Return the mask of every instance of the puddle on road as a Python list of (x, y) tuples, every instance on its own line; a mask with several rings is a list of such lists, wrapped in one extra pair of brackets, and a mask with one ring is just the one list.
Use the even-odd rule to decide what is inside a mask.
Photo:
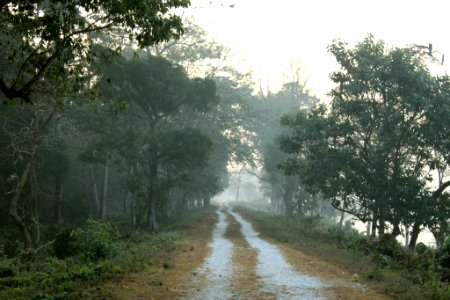
[(233, 274), (233, 265), (232, 261), (233, 243), (224, 237), (228, 225), (224, 213), (220, 210), (217, 211), (219, 217), (218, 222), (213, 232), (213, 241), (210, 243), (211, 253), (207, 258), (201, 267), (197, 270), (198, 278), (206, 280), (202, 285), (204, 288), (190, 295), (187, 299), (214, 299), (221, 300), (231, 298), (231, 281)]
[(243, 234), (250, 246), (258, 251), (258, 261), (256, 270), (257, 274), (265, 284), (265, 291), (276, 295), (277, 299), (326, 299), (323, 295), (323, 289), (325, 285), (322, 281), (317, 278), (301, 274), (295, 271), (291, 265), (285, 260), (281, 252), (276, 246), (265, 241), (258, 237), (251, 224), (243, 219), (240, 215), (229, 209), (228, 212), (234, 216), (241, 225), (241, 229)]

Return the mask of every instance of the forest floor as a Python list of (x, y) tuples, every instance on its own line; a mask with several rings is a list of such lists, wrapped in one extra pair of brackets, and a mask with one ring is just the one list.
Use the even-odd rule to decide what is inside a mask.
[(147, 265), (142, 272), (132, 274), (113, 282), (109, 282), (98, 288), (101, 292), (101, 298), (112, 299), (263, 299), (390, 299), (388, 296), (378, 293), (366, 284), (360, 275), (332, 264), (316, 255), (309, 255), (288, 244), (278, 242), (254, 231), (252, 226), (237, 213), (227, 208), (222, 208), (215, 212), (211, 210), (203, 220), (183, 228), (183, 237), (176, 241), (173, 247), (158, 254), (157, 260), (164, 263)]

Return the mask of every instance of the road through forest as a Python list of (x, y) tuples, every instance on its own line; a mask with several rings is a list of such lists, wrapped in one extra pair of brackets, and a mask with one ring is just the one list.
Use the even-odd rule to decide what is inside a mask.
[[(262, 239), (249, 222), (243, 219), (240, 215), (229, 208), (217, 209), (218, 221), (213, 232), (213, 240), (209, 245), (211, 249), (210, 254), (195, 273), (195, 277), (190, 284), (190, 289), (182, 299), (333, 299), (385, 299), (372, 294), (357, 282), (347, 282), (339, 278), (329, 279), (323, 279), (316, 276), (311, 276), (301, 271), (302, 266), (294, 266), (288, 262), (279, 247)], [(230, 226), (235, 228), (230, 230)]]

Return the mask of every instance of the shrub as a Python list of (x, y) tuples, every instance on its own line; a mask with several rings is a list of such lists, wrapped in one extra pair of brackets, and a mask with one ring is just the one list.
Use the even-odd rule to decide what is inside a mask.
[(79, 228), (75, 229), (71, 228), (65, 228), (57, 235), (54, 247), (55, 254), (58, 258), (62, 258), (76, 255), (80, 255), (85, 259), (92, 261), (108, 258), (114, 255), (117, 251), (118, 243), (117, 233), (113, 229), (109, 222), (91, 219), (88, 219), (84, 229)]
[(73, 233), (74, 229), (69, 227), (65, 227), (67, 228), (64, 228), (56, 235), (55, 242), (53, 246), (54, 251), (55, 255), (59, 258), (63, 258), (73, 256), (78, 254), (79, 250), (74, 240)]
[(113, 256), (116, 252), (118, 247), (117, 234), (113, 229), (110, 223), (103, 221), (88, 219), (86, 229), (77, 229), (71, 232), (77, 247), (84, 258), (93, 261), (95, 261)]

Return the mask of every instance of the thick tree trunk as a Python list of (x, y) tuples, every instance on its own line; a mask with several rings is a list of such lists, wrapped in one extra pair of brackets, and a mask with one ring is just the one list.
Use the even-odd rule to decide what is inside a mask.
[(91, 190), (92, 195), (92, 199), (94, 204), (95, 212), (95, 216), (96, 214), (97, 218), (100, 218), (100, 202), (98, 193), (98, 189), (96, 181), (95, 174), (94, 166), (92, 164), (90, 167), (91, 186), (92, 192)]
[(414, 249), (416, 245), (416, 244), (420, 231), (421, 222), (417, 221), (416, 221), (413, 226), (412, 228), (410, 241), (409, 246), (410, 249)]
[(371, 234), (371, 227), (372, 223), (371, 221), (367, 221), (366, 232), (366, 236), (370, 236)]
[(398, 235), (402, 234), (401, 233), (400, 226), (399, 222), (397, 222), (393, 224), (393, 228), (392, 235), (395, 239)]
[(104, 165), (104, 177), (103, 184), (102, 197), (101, 214), (100, 216), (102, 220), (106, 220), (107, 212), (107, 194), (108, 188), (109, 168), (109, 161), (107, 158)]

